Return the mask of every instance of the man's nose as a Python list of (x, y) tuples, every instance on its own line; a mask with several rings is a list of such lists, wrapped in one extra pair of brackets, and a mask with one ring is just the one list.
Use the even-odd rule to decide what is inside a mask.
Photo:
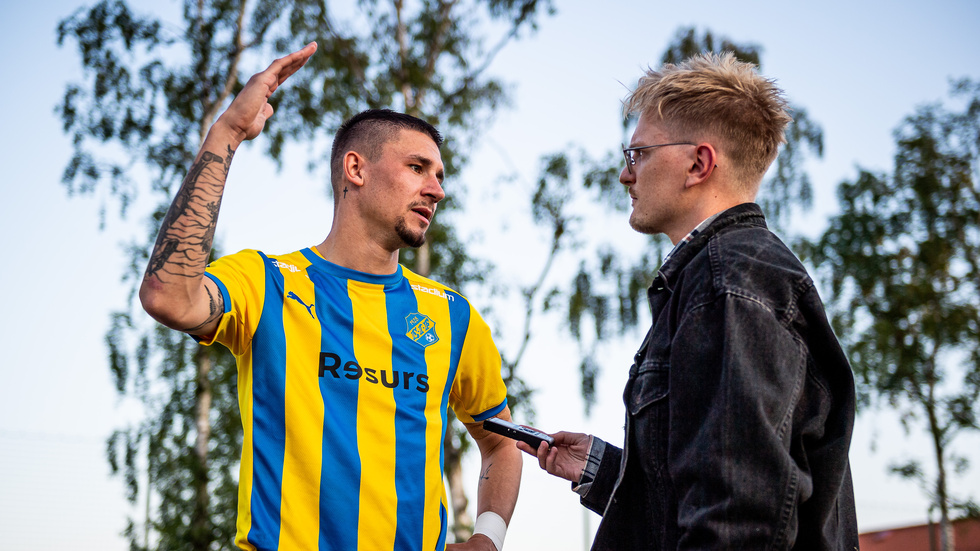
[(437, 203), (445, 198), (445, 192), (440, 181), (434, 175), (426, 187), (423, 191), (423, 194), (433, 199)]
[(624, 185), (629, 186), (635, 183), (635, 174), (629, 171), (625, 165), (620, 173), (619, 178), (620, 183)]

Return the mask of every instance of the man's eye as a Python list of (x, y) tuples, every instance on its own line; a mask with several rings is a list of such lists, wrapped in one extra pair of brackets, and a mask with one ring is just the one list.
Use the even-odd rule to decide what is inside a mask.
[(410, 165), (411, 168), (414, 172), (419, 173), (421, 174), (423, 171), (422, 167), (419, 165)]

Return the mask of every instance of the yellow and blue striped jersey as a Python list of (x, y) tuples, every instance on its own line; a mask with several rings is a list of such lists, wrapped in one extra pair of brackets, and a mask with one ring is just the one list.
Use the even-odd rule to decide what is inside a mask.
[(391, 275), (366, 274), (329, 263), (312, 247), (290, 254), (270, 257), (258, 251), (243, 251), (212, 262), (205, 273), (220, 287), (227, 308), (215, 335), (203, 344), (223, 343), (237, 356), (238, 390), (244, 435), (240, 475), (237, 545), (248, 550), (428, 550), (444, 548), (447, 531), (447, 502), (443, 480), (443, 443), (449, 406), (464, 423), (480, 421), (498, 414), (506, 406), (506, 390), (501, 378), (501, 361), (487, 325), (463, 296), (401, 266)]

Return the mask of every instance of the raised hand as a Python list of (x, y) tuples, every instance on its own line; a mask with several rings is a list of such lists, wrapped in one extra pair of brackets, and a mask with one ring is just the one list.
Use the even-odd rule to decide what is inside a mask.
[(302, 49), (275, 61), (265, 70), (253, 76), (227, 109), (212, 126), (197, 156), (161, 225), (140, 291), (140, 300), (149, 314), (166, 326), (195, 335), (213, 334), (224, 311), (222, 294), (215, 283), (204, 277), (228, 173), (235, 151), (242, 141), (256, 138), (273, 111), (267, 100), (284, 81), (301, 68), (316, 50), (316, 43), (311, 43)]
[(256, 138), (261, 132), (268, 118), (272, 116), (274, 110), (267, 100), (281, 84), (304, 65), (317, 49), (317, 44), (313, 41), (300, 50), (275, 60), (267, 69), (252, 76), (227, 109), (214, 124), (229, 133), (229, 137), (238, 143)]

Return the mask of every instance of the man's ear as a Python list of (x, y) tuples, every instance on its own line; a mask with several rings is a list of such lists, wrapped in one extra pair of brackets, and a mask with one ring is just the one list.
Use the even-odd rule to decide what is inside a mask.
[(700, 184), (708, 180), (717, 165), (718, 154), (714, 148), (710, 143), (702, 143), (697, 145), (691, 164), (687, 171), (687, 178), (684, 186), (689, 188)]
[(365, 171), (366, 165), (364, 157), (354, 151), (347, 151), (343, 158), (343, 167), (345, 179), (352, 184), (356, 186), (362, 186), (365, 181)]

